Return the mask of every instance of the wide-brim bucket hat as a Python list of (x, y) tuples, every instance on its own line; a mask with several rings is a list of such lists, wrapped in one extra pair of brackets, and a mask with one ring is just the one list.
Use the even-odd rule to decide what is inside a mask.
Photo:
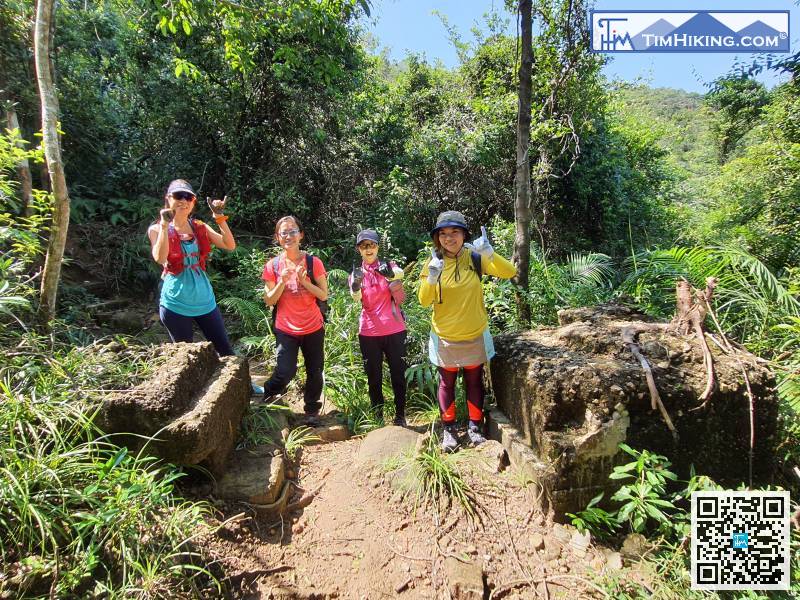
[(430, 232), (431, 237), (434, 237), (439, 230), (446, 227), (455, 227), (463, 229), (465, 233), (465, 237), (469, 237), (469, 230), (464, 215), (457, 211), (444, 211), (438, 215), (435, 227)]

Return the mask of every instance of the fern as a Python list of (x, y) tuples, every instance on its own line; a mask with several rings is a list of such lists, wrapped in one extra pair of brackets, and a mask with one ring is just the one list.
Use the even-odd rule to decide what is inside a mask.
[(268, 333), (270, 332), (271, 315), (268, 311), (267, 307), (262, 303), (238, 297), (231, 297), (223, 299), (219, 303), (220, 305), (230, 310), (242, 319), (245, 329), (249, 331)]

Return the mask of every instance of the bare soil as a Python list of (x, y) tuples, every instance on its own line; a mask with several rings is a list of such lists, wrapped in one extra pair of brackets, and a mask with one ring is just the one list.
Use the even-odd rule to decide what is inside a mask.
[[(592, 582), (595, 572), (606, 568), (602, 550), (590, 547), (584, 556), (568, 542), (574, 530), (551, 522), (535, 508), (536, 486), (527, 485), (512, 471), (490, 473), (496, 465), (487, 464), (477, 449), (462, 449), (462, 472), (475, 493), (477, 518), (470, 518), (458, 504), (437, 514), (431, 506), (416, 506), (413, 497), (404, 498), (388, 484), (388, 478), (381, 471), (366, 472), (355, 461), (360, 439), (305, 447), (299, 462), (289, 473), (296, 488), (294, 500), (311, 491), (318, 491), (309, 506), (270, 523), (242, 504), (220, 504), (219, 530), (206, 535), (199, 545), (224, 568), (230, 595), (235, 598), (473, 598), (532, 598), (536, 597), (589, 598), (602, 597)], [(485, 586), (483, 596), (459, 593), (454, 564), (482, 572)]]

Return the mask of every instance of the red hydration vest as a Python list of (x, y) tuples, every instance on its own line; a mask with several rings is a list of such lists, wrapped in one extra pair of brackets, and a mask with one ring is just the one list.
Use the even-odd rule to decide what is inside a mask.
[[(180, 236), (171, 223), (168, 228), (168, 251), (167, 262), (164, 267), (163, 274), (167, 274), (178, 275), (184, 270), (184, 255), (182, 250)], [(191, 226), (198, 246), (199, 254), (198, 267), (205, 271), (207, 257), (211, 250), (211, 246), (206, 226), (203, 222), (198, 219), (191, 219), (189, 222)]]

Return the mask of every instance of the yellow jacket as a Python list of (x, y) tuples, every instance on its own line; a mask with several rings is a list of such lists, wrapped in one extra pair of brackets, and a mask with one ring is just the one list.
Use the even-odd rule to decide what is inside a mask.
[[(427, 282), (429, 260), (422, 270), (418, 296), (421, 306), (433, 305), (432, 327), (435, 333), (444, 339), (452, 341), (463, 341), (473, 339), (481, 335), (488, 325), (488, 319), (483, 299), (482, 283), (474, 271), (470, 251), (464, 248), (456, 258), (444, 257), (444, 267), (439, 279), (439, 283), (433, 285)], [(490, 259), (481, 256), (481, 267), (483, 274), (508, 279), (516, 274), (516, 267), (506, 259), (495, 252)]]

